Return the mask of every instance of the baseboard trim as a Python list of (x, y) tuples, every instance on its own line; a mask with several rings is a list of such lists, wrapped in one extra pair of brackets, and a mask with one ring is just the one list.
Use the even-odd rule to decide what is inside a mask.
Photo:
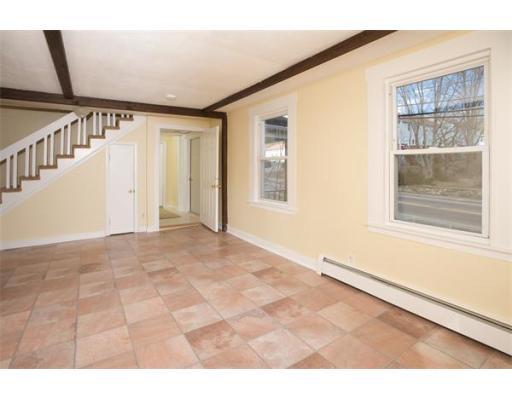
[(313, 270), (316, 272), (320, 273), (320, 266), (318, 261), (313, 258), (307, 257), (285, 247), (266, 240), (228, 225), (227, 228), (227, 233), (231, 234), (239, 238), (264, 249), (288, 259), (300, 265)]
[(241, 239), (270, 251), (303, 266), (339, 280), (392, 304), (425, 318), (454, 331), (508, 354), (512, 355), (512, 335), (508, 330), (429, 300), (378, 281), (322, 261), (324, 257), (332, 258), (322, 254), (317, 260), (302, 255), (294, 251), (228, 225), (227, 232)]
[(74, 234), (59, 236), (26, 240), (4, 241), (0, 241), (0, 250), (6, 250), (19, 248), (36, 246), (60, 243), (80, 240), (101, 238), (106, 236), (106, 232), (102, 231), (97, 231), (95, 232), (89, 232)]

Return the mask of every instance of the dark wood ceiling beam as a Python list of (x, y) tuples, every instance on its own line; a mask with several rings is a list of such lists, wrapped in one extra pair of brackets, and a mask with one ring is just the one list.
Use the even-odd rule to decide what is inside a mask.
[(61, 31), (59, 30), (45, 30), (44, 33), (51, 55), (55, 69), (62, 91), (64, 97), (68, 99), (74, 98), (71, 80)]
[(320, 52), (289, 67), (257, 83), (235, 93), (213, 104), (204, 108), (205, 111), (213, 111), (267, 88), (299, 74), (317, 66), (341, 56), (397, 31), (391, 30), (367, 30), (359, 33)]
[(226, 113), (215, 111), (208, 111), (194, 108), (171, 106), (107, 99), (79, 96), (68, 98), (61, 94), (6, 88), (0, 88), (0, 98), (5, 99), (45, 103), (60, 104), (82, 107), (87, 107), (105, 109), (112, 109), (148, 113), (168, 114), (197, 117), (214, 118), (218, 119), (223, 117)]

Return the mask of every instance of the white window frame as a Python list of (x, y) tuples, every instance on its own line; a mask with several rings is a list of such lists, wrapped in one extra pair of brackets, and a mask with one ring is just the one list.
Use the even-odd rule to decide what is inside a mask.
[[(512, 120), (510, 109), (512, 98), (512, 79), (509, 72), (512, 67), (512, 32), (472, 32), (393, 60), (373, 66), (366, 71), (368, 87), (368, 227), (370, 231), (433, 245), (490, 257), (512, 261), (512, 175), (512, 134)], [(477, 234), (402, 221), (394, 220), (394, 177), (391, 165), (396, 118), (392, 89), (398, 85), (468, 68), (477, 65), (485, 65), (485, 146), (478, 146), (478, 151), (483, 150), (483, 166), (488, 165), (488, 170), (483, 171), (483, 217), (482, 234)], [(431, 149), (432, 152), (452, 152), (452, 149)]]
[[(293, 213), (297, 212), (296, 201), (296, 110), (297, 95), (294, 93), (287, 96), (281, 97), (252, 108), (250, 111), (250, 130), (251, 134), (250, 147), (250, 174), (249, 178), (250, 188), (249, 192), (250, 196), (249, 201), (250, 205), (273, 211), (288, 213)], [(261, 161), (269, 158), (262, 155), (262, 145), (264, 138), (263, 120), (283, 115), (288, 115), (287, 138), (287, 156), (272, 159), (287, 159), (287, 201), (281, 201), (265, 199), (261, 197)]]
[[(389, 125), (387, 131), (387, 140), (389, 152), (387, 159), (388, 178), (386, 182), (387, 198), (389, 202), (386, 208), (387, 212), (386, 219), (392, 225), (399, 227), (411, 227), (431, 232), (442, 232), (449, 234), (489, 238), (489, 148), (488, 103), (489, 60), (488, 55), (479, 59), (454, 65), (447, 68), (436, 69), (431, 67), (428, 71), (415, 76), (399, 77), (386, 81), (388, 95), (386, 104), (389, 117)], [(395, 212), (396, 183), (395, 156), (400, 155), (462, 153), (467, 152), (482, 153), (482, 233), (476, 233), (405, 221), (396, 219)], [(396, 98), (396, 91), (397, 87), (434, 78), (480, 66), (484, 67), (484, 145), (459, 147), (431, 147), (424, 149), (415, 149), (399, 150), (397, 136), (398, 124)]]

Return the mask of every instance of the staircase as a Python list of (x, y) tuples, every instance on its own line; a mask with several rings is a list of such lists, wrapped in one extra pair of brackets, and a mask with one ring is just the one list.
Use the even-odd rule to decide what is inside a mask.
[(120, 138), (143, 122), (144, 117), (125, 114), (91, 111), (77, 111), (68, 114), (0, 151), (0, 215), (23, 201), (33, 193), (43, 188), (69, 170), (94, 154), (107, 144)]

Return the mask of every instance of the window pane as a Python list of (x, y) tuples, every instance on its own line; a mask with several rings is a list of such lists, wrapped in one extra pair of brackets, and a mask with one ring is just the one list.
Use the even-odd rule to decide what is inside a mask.
[(261, 162), (261, 198), (263, 199), (281, 201), (287, 201), (287, 160), (265, 160)]
[(263, 157), (282, 157), (287, 156), (287, 136), (288, 122), (287, 115), (281, 116), (265, 120), (264, 123), (265, 128)]
[(398, 170), (395, 211), (395, 219), (405, 221), (472, 232), (482, 232), (482, 153), (427, 154), (419, 155), (401, 155), (395, 156), (396, 170)]
[(473, 146), (484, 144), (484, 66), (477, 67), (438, 77), (397, 87), (396, 94), (397, 113), (398, 117), (397, 126), (398, 149), (409, 149), (435, 147)]

